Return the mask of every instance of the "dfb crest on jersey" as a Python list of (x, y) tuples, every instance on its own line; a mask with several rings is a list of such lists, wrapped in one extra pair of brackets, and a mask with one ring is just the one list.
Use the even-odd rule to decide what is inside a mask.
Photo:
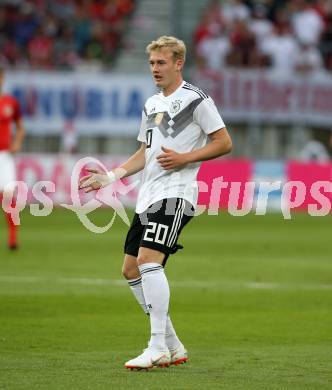
[(158, 127), (159, 126), (163, 118), (164, 114), (164, 112), (159, 112), (155, 117), (155, 123)]
[(172, 114), (176, 113), (180, 110), (180, 106), (182, 102), (181, 100), (176, 100), (171, 103), (170, 113), (172, 113)]

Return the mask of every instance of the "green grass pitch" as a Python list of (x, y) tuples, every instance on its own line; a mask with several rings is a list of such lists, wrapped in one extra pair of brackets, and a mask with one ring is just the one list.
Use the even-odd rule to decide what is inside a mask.
[[(233, 217), (225, 213), (215, 216), (204, 215), (195, 219), (185, 229), (180, 241), (186, 247), (170, 259), (166, 268), (171, 287), (171, 314), (178, 333), (189, 351), (190, 360), (187, 365), (143, 372), (132, 372), (123, 368), (123, 362), (139, 354), (146, 344), (149, 332), (148, 318), (141, 311), (126, 285), (121, 280), (122, 248), (127, 228), (119, 218), (109, 232), (99, 235), (87, 231), (72, 212), (60, 208), (47, 217), (33, 217), (25, 210), (22, 216), (21, 249), (12, 254), (5, 246), (5, 222), (0, 223), (1, 244), (0, 255), (0, 386), (1, 390), (149, 389), (230, 389), (235, 390), (332, 389), (332, 262), (331, 251), (332, 217), (312, 217), (299, 213), (291, 220), (284, 221), (280, 215)], [(94, 213), (93, 219), (101, 225), (109, 221), (111, 213), (105, 209)]]

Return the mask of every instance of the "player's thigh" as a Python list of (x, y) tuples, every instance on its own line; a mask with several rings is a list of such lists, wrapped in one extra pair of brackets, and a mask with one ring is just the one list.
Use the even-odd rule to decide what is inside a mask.
[(9, 152), (0, 152), (0, 165), (1, 169), (0, 176), (0, 192), (6, 193), (4, 192), (8, 191), (9, 195), (12, 191), (13, 187), (13, 183), (16, 179), (15, 170), (15, 165), (14, 160), (12, 156)]
[(144, 247), (140, 247), (137, 259), (137, 264), (139, 265), (147, 263), (154, 263), (163, 264), (164, 259), (166, 254), (162, 252), (155, 249), (148, 248)]
[(123, 276), (127, 279), (135, 279), (140, 277), (140, 274), (137, 263), (137, 257), (131, 255), (125, 254), (122, 270)]

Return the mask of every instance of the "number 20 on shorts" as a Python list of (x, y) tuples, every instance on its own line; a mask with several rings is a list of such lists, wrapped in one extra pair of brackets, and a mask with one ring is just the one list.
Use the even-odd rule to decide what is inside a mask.
[(149, 222), (147, 228), (146, 228), (143, 240), (153, 242), (164, 245), (167, 236), (168, 230), (168, 226), (163, 224), (159, 224), (155, 222)]

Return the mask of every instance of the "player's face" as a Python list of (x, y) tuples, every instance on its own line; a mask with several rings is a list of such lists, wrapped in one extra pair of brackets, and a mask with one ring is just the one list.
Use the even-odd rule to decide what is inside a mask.
[(150, 69), (155, 83), (157, 87), (164, 89), (168, 88), (178, 81), (178, 78), (181, 73), (182, 66), (183, 64), (181, 60), (174, 60), (173, 54), (170, 50), (166, 48), (162, 48), (162, 49), (151, 52), (149, 57)]

